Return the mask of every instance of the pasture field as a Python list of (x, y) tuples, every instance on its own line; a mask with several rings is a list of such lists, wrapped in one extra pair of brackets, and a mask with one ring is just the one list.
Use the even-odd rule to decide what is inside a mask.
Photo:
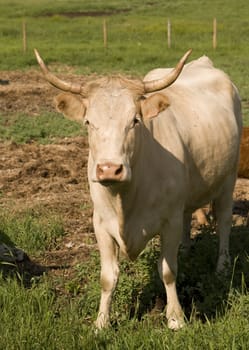
[[(33, 52), (33, 47), (39, 49), (46, 61), (63, 71), (71, 69), (78, 73), (88, 74), (95, 73), (100, 74), (114, 72), (121, 72), (137, 75), (144, 75), (150, 70), (156, 67), (173, 66), (181, 55), (190, 48), (193, 48), (192, 60), (202, 55), (207, 55), (214, 61), (215, 65), (228, 73), (239, 88), (243, 102), (245, 117), (248, 122), (248, 106), (249, 86), (247, 74), (249, 47), (248, 43), (249, 27), (247, 11), (248, 7), (247, 0), (232, 1), (222, 0), (208, 2), (195, 0), (187, 1), (165, 1), (161, 0), (147, 1), (137, 0), (81, 1), (74, 1), (58, 0), (53, 2), (46, 0), (37, 1), (27, 0), (0, 0), (0, 70), (30, 69), (37, 66)], [(217, 19), (217, 47), (214, 51), (212, 44), (213, 19)], [(23, 52), (23, 43), (22, 26), (25, 20), (27, 36), (26, 52)], [(167, 22), (169, 18), (171, 22), (171, 49), (167, 45)], [(103, 19), (107, 20), (107, 49), (103, 43)]]
[[(249, 179), (239, 179), (236, 186), (231, 241), (232, 265), (227, 276), (216, 276), (214, 272), (217, 253), (217, 238), (211, 219), (208, 227), (199, 227), (193, 219), (195, 234), (189, 256), (179, 253), (178, 293), (186, 314), (186, 327), (175, 333), (167, 329), (164, 313), (165, 294), (156, 269), (159, 246), (158, 237), (153, 240), (135, 263), (122, 261), (119, 285), (115, 294), (111, 317), (112, 328), (96, 334), (93, 325), (99, 302), (99, 258), (91, 220), (92, 210), (86, 176), (87, 152), (87, 137), (85, 129), (57, 114), (53, 107), (53, 98), (58, 92), (45, 83), (39, 72), (33, 53), (34, 46), (38, 49), (52, 70), (63, 78), (77, 80), (79, 74), (91, 76), (116, 72), (140, 76), (159, 66), (172, 66), (189, 47), (193, 48), (192, 59), (205, 54), (230, 75), (241, 92), (245, 125), (249, 125), (248, 41), (249, 31), (247, 0), (229, 1), (131, 0), (88, 1), (44, 0), (0, 0), (0, 79), (9, 80), (9, 84), (0, 86), (0, 243), (17, 246), (27, 254), (22, 261), (14, 263), (0, 262), (0, 350), (124, 349), (186, 349), (245, 350), (249, 348), (249, 233), (245, 223), (249, 205)], [(212, 21), (215, 16), (218, 24), (218, 47), (212, 49)], [(172, 22), (172, 48), (167, 48), (167, 18)], [(25, 19), (27, 30), (27, 50), (23, 53), (22, 24)], [(108, 31), (108, 46), (104, 49), (102, 27), (105, 17)]]

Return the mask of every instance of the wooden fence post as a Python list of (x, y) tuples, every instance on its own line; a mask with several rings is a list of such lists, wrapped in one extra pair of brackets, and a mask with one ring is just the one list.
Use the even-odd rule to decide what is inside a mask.
[(23, 44), (23, 53), (26, 53), (27, 49), (27, 35), (26, 24), (25, 20), (23, 20), (22, 24), (22, 28)]
[(104, 19), (103, 22), (103, 38), (104, 48), (107, 48), (107, 26), (106, 19)]
[(171, 24), (170, 19), (168, 19), (167, 24), (167, 42), (168, 48), (171, 48)]
[(213, 49), (216, 49), (217, 45), (217, 21), (215, 17), (213, 20)]

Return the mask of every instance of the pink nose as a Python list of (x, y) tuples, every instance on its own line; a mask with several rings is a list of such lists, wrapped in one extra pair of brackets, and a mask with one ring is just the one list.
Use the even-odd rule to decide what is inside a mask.
[(96, 174), (97, 176), (98, 181), (108, 182), (109, 181), (121, 181), (123, 174), (123, 165), (121, 164), (114, 164), (110, 162), (108, 162), (101, 164), (97, 164)]

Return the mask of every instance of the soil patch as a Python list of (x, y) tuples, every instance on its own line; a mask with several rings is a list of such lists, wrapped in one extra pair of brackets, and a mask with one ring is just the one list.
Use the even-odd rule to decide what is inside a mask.
[[(47, 83), (39, 70), (32, 70), (28, 71), (2, 71), (0, 76), (3, 81), (8, 81), (8, 85), (0, 85), (0, 111), (5, 114), (14, 113), (25, 113), (31, 115), (37, 115), (42, 111), (54, 111), (53, 99), (60, 91), (52, 87)], [(85, 79), (74, 74), (72, 68), (66, 65), (59, 67), (54, 63), (51, 68), (59, 78), (74, 82), (83, 83)]]

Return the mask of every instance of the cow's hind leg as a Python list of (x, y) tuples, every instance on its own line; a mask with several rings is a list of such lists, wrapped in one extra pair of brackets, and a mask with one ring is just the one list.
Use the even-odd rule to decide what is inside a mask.
[(166, 315), (168, 322), (168, 328), (175, 330), (180, 329), (184, 324), (184, 315), (180, 304), (178, 298), (176, 288), (177, 262), (178, 248), (181, 241), (182, 235), (182, 230), (183, 226), (181, 218), (182, 214), (178, 215), (175, 215), (175, 217), (171, 217), (170, 222), (167, 222), (161, 235), (161, 253), (158, 264), (158, 268), (160, 276), (164, 284), (166, 290), (167, 300), (167, 308)]
[(114, 291), (118, 280), (119, 273), (118, 258), (119, 250), (117, 244), (109, 234), (99, 228), (96, 234), (97, 239), (100, 252), (101, 264), (101, 275), (100, 279), (101, 285), (101, 296), (99, 310), (95, 326), (99, 329), (109, 326), (110, 320), (110, 312), (112, 297)]
[(230, 266), (229, 241), (232, 223), (233, 194), (234, 187), (235, 181), (235, 176), (233, 175), (228, 178), (224, 184), (222, 194), (214, 200), (214, 204), (213, 206), (215, 213), (217, 225), (217, 233), (219, 237), (219, 252), (217, 266), (217, 272), (219, 273), (223, 272), (226, 268)]
[(188, 253), (190, 249), (191, 245), (191, 226), (192, 212), (188, 212), (184, 213), (184, 223), (183, 227), (182, 244), (182, 248), (185, 253)]

